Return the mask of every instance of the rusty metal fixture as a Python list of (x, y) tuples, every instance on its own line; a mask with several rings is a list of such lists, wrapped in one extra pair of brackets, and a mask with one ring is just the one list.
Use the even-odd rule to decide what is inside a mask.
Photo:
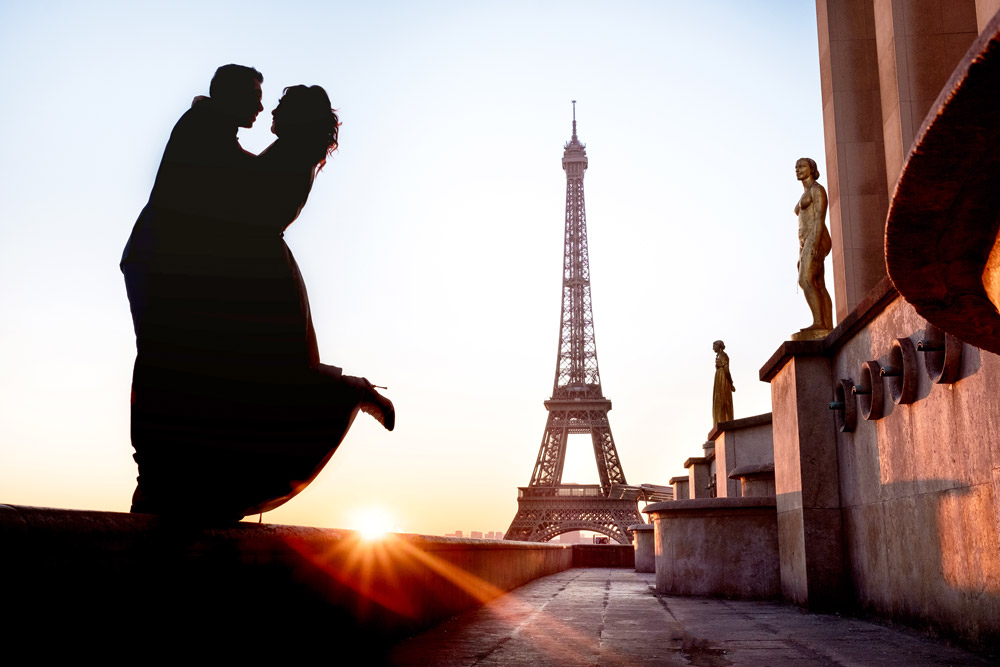
[(858, 397), (858, 406), (863, 417), (867, 420), (877, 420), (883, 417), (884, 411), (883, 389), (880, 364), (875, 360), (863, 362), (861, 369), (859, 383), (852, 388), (852, 393)]
[[(603, 394), (598, 365), (593, 319), (583, 178), (588, 162), (585, 146), (577, 137), (574, 100), (572, 139), (564, 145), (563, 168), (566, 173), (566, 195), (561, 324), (555, 378), (551, 398), (543, 403), (549, 413), (529, 487), (520, 487), (517, 512), (505, 536), (507, 540), (543, 542), (570, 530), (589, 530), (604, 534), (622, 544), (631, 544), (630, 525), (643, 522), (637, 503), (637, 494), (630, 494), (624, 474), (607, 418), (613, 404)], [(562, 478), (569, 434), (590, 434), (601, 483), (590, 493), (580, 485), (563, 485)]]
[(834, 385), (835, 400), (829, 404), (829, 409), (834, 412), (835, 420), (838, 430), (842, 432), (852, 432), (856, 429), (857, 417), (857, 406), (852, 393), (855, 383), (850, 379), (842, 379)]
[(933, 325), (928, 324), (924, 339), (918, 342), (917, 351), (924, 353), (926, 372), (931, 381), (940, 384), (950, 384), (956, 382), (959, 378), (961, 368), (963, 344), (959, 339), (942, 331)]
[(884, 378), (890, 396), (895, 404), (910, 404), (915, 400), (918, 380), (917, 371), (916, 351), (913, 342), (908, 338), (896, 338), (893, 342), (889, 354), (889, 363), (881, 369), (880, 375)]

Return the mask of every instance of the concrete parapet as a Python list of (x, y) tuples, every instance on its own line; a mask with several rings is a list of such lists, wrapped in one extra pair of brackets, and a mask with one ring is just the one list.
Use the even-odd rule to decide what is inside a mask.
[(633, 533), (633, 540), (635, 563), (635, 570), (638, 572), (655, 572), (655, 527), (651, 524), (635, 524), (628, 527)]
[[(409, 634), (484, 602), (536, 578), (571, 568), (574, 554), (571, 546), (392, 534), (368, 542), (354, 531), (244, 523), (222, 528), (204, 528), (146, 515), (36, 508), (0, 505), (0, 570), (3, 574), (3, 605), (30, 626), (24, 630), (56, 637), (70, 628), (83, 634), (115, 628), (116, 635), (189, 641), (263, 631), (306, 637), (311, 631), (323, 632), (324, 642), (335, 648), (338, 639), (357, 642)], [(17, 626), (4, 625), (13, 638)]]
[(769, 599), (781, 597), (776, 506), (775, 498), (712, 498), (655, 503), (642, 510), (650, 515), (655, 529), (655, 566), (657, 591), (663, 594), (715, 596), (750, 599)]

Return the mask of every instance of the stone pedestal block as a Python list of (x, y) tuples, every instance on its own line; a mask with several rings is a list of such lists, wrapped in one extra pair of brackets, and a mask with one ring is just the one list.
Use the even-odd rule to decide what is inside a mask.
[(655, 529), (652, 524), (635, 524), (628, 527), (633, 533), (633, 543), (635, 551), (635, 571), (650, 573), (655, 572), (655, 542), (654, 537)]
[(834, 417), (829, 409), (833, 388), (830, 359), (823, 354), (822, 342), (785, 342), (761, 371), (761, 380), (771, 382), (776, 503), (778, 516), (782, 595), (788, 600), (818, 610), (836, 608), (841, 600), (843, 565), (839, 486)]
[(714, 596), (748, 599), (772, 599), (780, 596), (782, 589), (779, 574), (778, 533), (774, 498), (712, 498), (655, 503), (642, 510), (650, 515), (655, 529), (655, 565), (657, 590), (660, 594)]
[(718, 497), (738, 497), (742, 495), (739, 479), (732, 474), (735, 469), (750, 465), (758, 465), (773, 464), (774, 458), (772, 431), (772, 415), (768, 413), (717, 424), (708, 435), (709, 439), (715, 443), (716, 493)]
[(686, 475), (670, 478), (669, 482), (673, 489), (674, 496), (674, 500), (686, 500), (690, 498), (689, 483), (689, 479)]
[(690, 499), (706, 498), (711, 497), (711, 493), (710, 486), (712, 482), (711, 477), (711, 465), (709, 460), (703, 457), (692, 457), (685, 461), (684, 466), (688, 471), (689, 489)]

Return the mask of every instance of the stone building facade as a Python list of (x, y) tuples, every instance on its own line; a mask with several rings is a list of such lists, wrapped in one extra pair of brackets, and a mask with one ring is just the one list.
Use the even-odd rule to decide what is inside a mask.
[[(775, 530), (777, 540), (728, 556), (726, 562), (694, 564), (689, 574), (725, 568), (750, 571), (774, 560), (779, 579), (765, 590), (699, 590), (699, 594), (777, 597), (818, 610), (848, 610), (872, 614), (983, 647), (1000, 648), (1000, 356), (960, 340), (926, 321), (896, 288), (886, 272), (885, 235), (887, 214), (897, 195), (896, 184), (927, 121), (938, 115), (954, 70), (969, 66), (985, 38), (1000, 53), (1000, 0), (816, 0), (837, 328), (823, 340), (783, 342), (760, 370), (760, 378), (771, 386), (775, 524), (754, 518), (754, 532)], [(669, 536), (670, 528), (683, 525), (689, 540), (702, 540), (692, 520), (707, 530), (730, 532), (749, 521), (751, 505), (759, 510), (764, 500), (753, 496), (744, 508), (734, 486), (728, 474), (740, 452), (738, 425), (732, 422), (712, 432), (717, 498), (706, 498), (693, 489), (690, 499), (647, 506), (657, 530), (657, 587), (673, 593), (670, 573), (692, 564), (667, 562), (684, 554), (679, 535)]]

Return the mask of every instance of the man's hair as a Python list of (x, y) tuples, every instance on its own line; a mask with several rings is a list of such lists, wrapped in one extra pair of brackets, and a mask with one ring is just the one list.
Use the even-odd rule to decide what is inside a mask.
[(245, 94), (248, 88), (252, 87), (254, 81), (263, 83), (263, 75), (254, 68), (235, 64), (230, 64), (219, 67), (211, 80), (209, 92), (211, 98), (222, 99)]

